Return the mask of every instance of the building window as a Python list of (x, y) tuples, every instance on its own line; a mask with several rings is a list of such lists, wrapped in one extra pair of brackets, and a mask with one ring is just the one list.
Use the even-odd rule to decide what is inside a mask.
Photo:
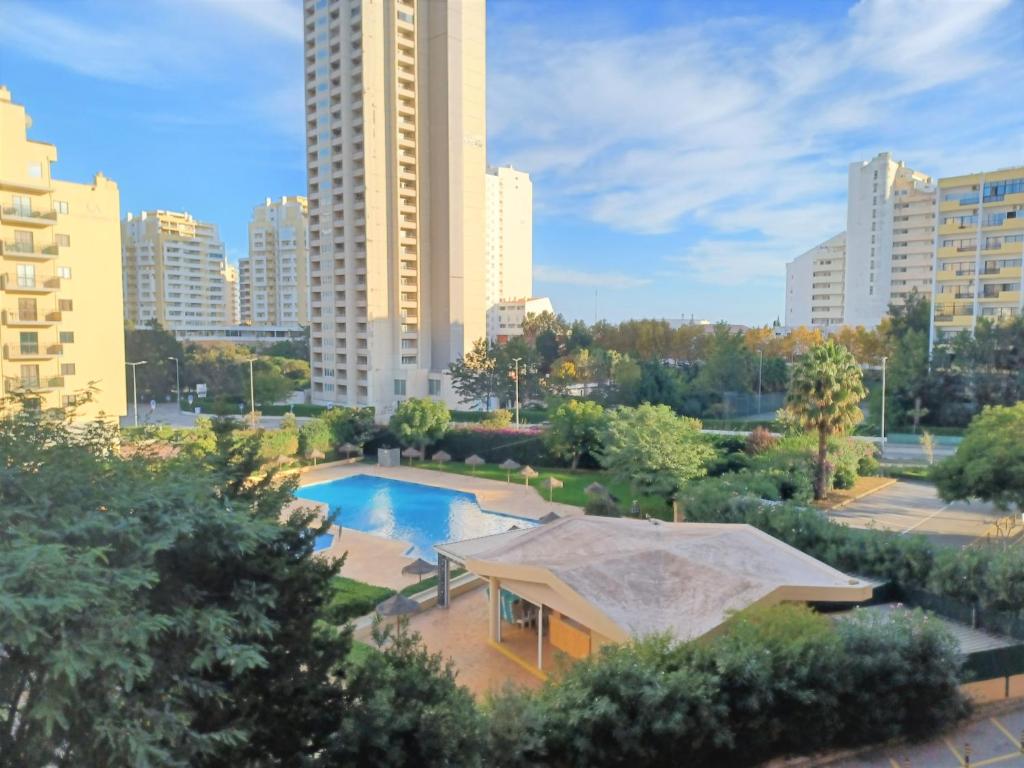
[(62, 279), (71, 279), (72, 272), (70, 267), (63, 266), (57, 268), (58, 276)]
[(29, 231), (19, 230), (14, 230), (14, 249), (19, 252), (30, 253), (34, 250), (34, 240), (33, 233)]
[(59, 335), (59, 339), (60, 343), (65, 344), (70, 343), (74, 343), (74, 332), (70, 331), (60, 331)]
[(62, 406), (66, 408), (74, 407), (78, 404), (76, 395), (62, 395)]
[(58, 303), (59, 305), (59, 310), (63, 312), (66, 311), (73, 311), (73, 301), (70, 299), (60, 299)]
[(441, 391), (441, 381), (438, 379), (428, 379), (428, 394), (431, 396), (439, 396)]
[(394, 394), (397, 396), (406, 396), (406, 381), (403, 379), (394, 379)]
[(66, 234), (55, 234), (55, 240), (56, 244), (61, 247), (70, 247), (70, 236)]
[(67, 201), (54, 201), (53, 205), (53, 209), (55, 213), (67, 215), (69, 212), (69, 205)]
[(31, 288), (35, 287), (35, 267), (31, 265), (18, 264), (16, 268), (17, 284), (19, 288)]
[(61, 363), (61, 375), (66, 376), (75, 375), (76, 371), (76, 367), (74, 363)]
[(42, 178), (42, 167), (40, 163), (33, 163), (28, 165), (27, 170), (28, 176), (34, 178)]

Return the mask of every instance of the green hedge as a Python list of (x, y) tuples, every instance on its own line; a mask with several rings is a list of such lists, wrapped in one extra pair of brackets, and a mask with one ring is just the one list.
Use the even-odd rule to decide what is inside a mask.
[(369, 584), (341, 576), (337, 576), (332, 579), (332, 588), (333, 592), (330, 602), (325, 610), (325, 616), (331, 623), (339, 625), (372, 612), (379, 603), (395, 594), (394, 590)]
[[(483, 411), (466, 411), (454, 410), (450, 412), (452, 421), (458, 423), (479, 423), (484, 421), (491, 413)], [(548, 413), (546, 409), (531, 408), (520, 408), (520, 424), (539, 424), (545, 422), (548, 417)], [(513, 419), (514, 421), (514, 409), (512, 409)]]
[(454, 428), (447, 431), (443, 438), (431, 446), (431, 452), (442, 449), (449, 453), (455, 461), (462, 461), (470, 455), (477, 454), (490, 463), (499, 463), (510, 457), (522, 465), (554, 467), (564, 467), (568, 464), (549, 452), (544, 443), (542, 433), (534, 427), (518, 431), (513, 428), (492, 429), (476, 428)]

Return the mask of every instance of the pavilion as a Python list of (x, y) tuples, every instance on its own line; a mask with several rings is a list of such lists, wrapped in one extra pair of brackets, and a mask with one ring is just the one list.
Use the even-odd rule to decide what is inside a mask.
[[(583, 658), (608, 643), (617, 643), (655, 633), (669, 633), (683, 641), (717, 632), (733, 613), (752, 606), (786, 602), (859, 603), (871, 598), (873, 587), (869, 582), (852, 578), (749, 525), (685, 523), (572, 515), (545, 525), (435, 545), (439, 557), (438, 604), (448, 606), (450, 562), (454, 561), (488, 581), (488, 637), (506, 656), (513, 641), (522, 662), (526, 632), (537, 650), (528, 649), (529, 663), (543, 670), (558, 651), (572, 658)], [(503, 626), (507, 637), (503, 647)]]

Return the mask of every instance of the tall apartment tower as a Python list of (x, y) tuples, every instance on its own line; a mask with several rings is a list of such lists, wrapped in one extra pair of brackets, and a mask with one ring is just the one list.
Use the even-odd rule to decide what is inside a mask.
[(937, 204), (938, 230), (935, 240), (934, 263), (935, 295), (929, 345), (934, 346), (963, 331), (973, 332), (980, 318), (998, 322), (1020, 316), (1024, 311), (1024, 278), (1021, 271), (1024, 258), (1024, 166), (1001, 170), (940, 179)]
[(100, 415), (117, 416), (126, 412), (120, 254), (119, 192), (116, 184), (99, 173), (87, 185), (58, 180), (51, 176), (51, 166), (58, 159), (56, 146), (27, 138), (31, 122), (23, 106), (12, 103), (10, 91), (0, 86), (0, 346), (3, 352), (0, 361), (4, 397), (20, 392), (41, 408), (73, 404), (90, 385), (96, 389), (91, 402), (79, 404), (75, 417), (88, 420)]
[(485, 303), (487, 310), (488, 337), (493, 337), (498, 330), (499, 316), (498, 307), (502, 301), (531, 298), (533, 294), (532, 265), (532, 184), (528, 174), (509, 167), (489, 168), (485, 181), (486, 221), (486, 236)]
[(264, 204), (255, 207), (249, 225), (249, 257), (244, 260), (245, 270), (246, 315), (251, 323), (257, 325), (308, 326), (310, 321), (309, 306), (309, 254), (307, 244), (308, 215), (306, 197), (292, 196), (274, 200), (267, 198)]
[(236, 325), (240, 324), (240, 280), (238, 268), (225, 262), (223, 270), (227, 300), (228, 313), (227, 325)]
[(936, 189), (931, 178), (892, 159), (891, 153), (883, 152), (871, 160), (849, 165), (843, 324), (875, 327), (887, 313), (890, 303), (900, 304), (913, 289), (928, 296), (931, 290), (932, 253), (935, 229), (934, 204)]
[(306, 0), (304, 6), (311, 310), (312, 397), (315, 402), (373, 406), (382, 421), (404, 397), (433, 396), (455, 403), (443, 372), (486, 333), (484, 296), (486, 132), (485, 117), (485, 2), (481, 0)]
[(239, 314), (240, 324), (248, 325), (252, 323), (252, 302), (250, 286), (251, 286), (251, 272), (248, 257), (243, 257), (239, 259), (238, 269), (239, 301)]
[(786, 327), (812, 326), (830, 328), (842, 325), (844, 314), (844, 280), (846, 257), (846, 233), (843, 232), (812, 248), (788, 264), (786, 268)]
[(233, 293), (229, 285), (224, 246), (219, 237), (216, 225), (198, 221), (187, 213), (157, 210), (140, 213), (138, 217), (129, 212), (121, 227), (125, 319), (137, 327), (146, 325), (155, 320), (168, 330), (175, 330), (233, 324)]

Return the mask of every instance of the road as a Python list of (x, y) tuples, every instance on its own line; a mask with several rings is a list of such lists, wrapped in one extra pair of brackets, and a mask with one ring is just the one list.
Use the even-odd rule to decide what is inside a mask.
[[(830, 513), (832, 520), (859, 528), (874, 527), (906, 534), (922, 534), (935, 543), (948, 546), (964, 546), (980, 539), (998, 534), (1019, 536), (1022, 531), (1019, 519), (1010, 529), (1007, 516), (988, 503), (978, 501), (946, 503), (939, 498), (934, 486), (926, 483), (899, 481), (893, 485)], [(997, 530), (996, 521), (1003, 521)]]
[[(181, 411), (176, 408), (174, 403), (157, 404), (155, 410), (151, 410), (148, 405), (139, 407), (139, 422), (140, 426), (148, 424), (163, 424), (178, 427), (190, 427), (194, 426), (196, 414), (188, 411)], [(267, 428), (275, 428), (279, 426), (283, 416), (262, 416), (260, 420), (260, 426)], [(129, 427), (134, 425), (134, 412), (130, 404), (128, 414), (121, 417), (120, 422), (121, 427)], [(309, 417), (296, 417), (299, 423), (307, 421)], [(248, 412), (238, 415), (243, 418), (247, 418)]]

